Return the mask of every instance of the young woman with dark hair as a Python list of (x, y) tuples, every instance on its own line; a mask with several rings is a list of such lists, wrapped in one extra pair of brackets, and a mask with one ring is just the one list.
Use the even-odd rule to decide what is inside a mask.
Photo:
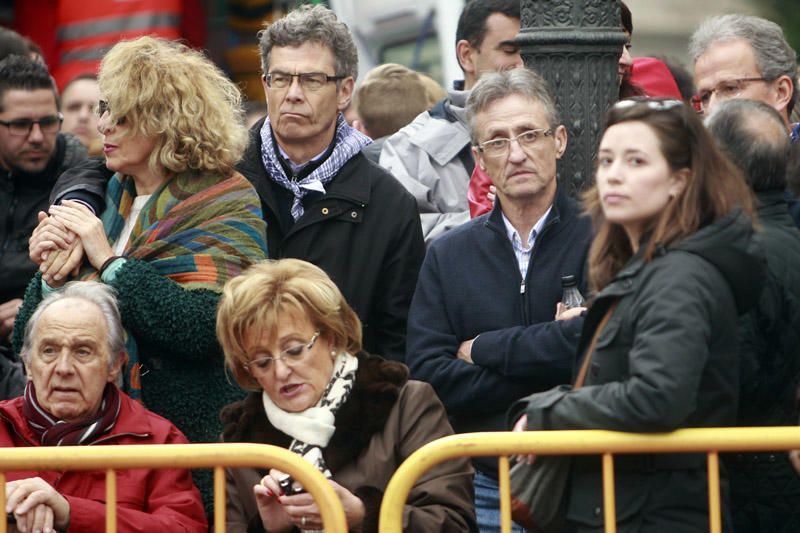
[[(763, 274), (763, 261), (754, 238), (753, 201), (744, 180), (718, 150), (694, 111), (677, 100), (622, 100), (611, 108), (599, 149), (595, 185), (583, 196), (596, 231), (589, 258), (589, 278), (595, 295), (584, 325), (576, 366), (585, 374), (584, 386), (575, 390), (565, 386), (525, 398), (512, 411), (516, 429), (602, 429), (636, 432), (663, 432), (685, 427), (711, 427), (731, 425), (736, 421), (738, 388), (736, 318), (756, 301)], [(617, 532), (699, 532), (708, 530), (706, 459), (703, 454), (663, 455), (623, 455), (615, 458)], [(599, 457), (576, 457), (570, 476), (567, 518), (571, 532), (598, 532), (603, 529), (602, 476)], [(728, 518), (727, 505), (723, 499), (723, 517)], [(727, 495), (727, 486), (723, 478), (723, 497)]]

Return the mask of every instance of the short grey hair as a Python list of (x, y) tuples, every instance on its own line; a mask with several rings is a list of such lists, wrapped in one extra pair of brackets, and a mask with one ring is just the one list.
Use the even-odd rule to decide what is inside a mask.
[(728, 14), (707, 19), (699, 26), (690, 39), (689, 51), (693, 64), (714, 44), (741, 39), (749, 43), (754, 52), (757, 65), (763, 78), (770, 81), (785, 75), (791, 78), (793, 85), (792, 95), (786, 112), (790, 115), (797, 100), (797, 58), (795, 50), (788, 43), (780, 26), (773, 22), (760, 17), (738, 14)]
[(94, 281), (75, 281), (66, 284), (61, 290), (50, 294), (41, 301), (26, 325), (24, 332), (24, 337), (20, 355), (24, 362), (28, 363), (33, 344), (33, 334), (40, 317), (49, 306), (64, 299), (79, 299), (96, 305), (101, 311), (105, 319), (108, 329), (108, 346), (111, 356), (109, 362), (109, 369), (114, 366), (125, 351), (124, 330), (118, 305), (114, 290), (110, 287), (102, 283)]
[(319, 5), (315, 6), (303, 5), (265, 28), (258, 33), (262, 68), (264, 74), (268, 73), (270, 53), (273, 47), (298, 47), (308, 42), (318, 44), (329, 48), (335, 57), (335, 75), (342, 75), (356, 78), (358, 70), (358, 54), (353, 38), (346, 24), (340, 21), (332, 10)]
[(538, 102), (543, 106), (548, 122), (548, 128), (554, 128), (560, 124), (560, 117), (547, 81), (536, 72), (526, 68), (519, 68), (500, 72), (488, 72), (482, 75), (470, 92), (466, 105), (466, 112), (470, 127), (472, 140), (474, 144), (478, 143), (476, 123), (476, 116), (497, 101), (512, 95), (518, 95), (530, 100)]

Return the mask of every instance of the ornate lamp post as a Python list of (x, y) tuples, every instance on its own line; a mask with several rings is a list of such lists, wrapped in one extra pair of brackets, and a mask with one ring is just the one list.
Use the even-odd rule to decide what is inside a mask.
[(559, 165), (559, 178), (563, 186), (567, 186), (571, 195), (575, 195), (592, 183), (593, 163), (605, 114), (618, 97), (617, 64), (625, 39), (620, 20), (620, 6), (618, 0), (521, 0), (521, 31), (517, 39), (521, 47), (521, 53), (526, 66), (535, 70), (551, 83), (563, 124), (567, 127), (569, 137), (567, 150)]

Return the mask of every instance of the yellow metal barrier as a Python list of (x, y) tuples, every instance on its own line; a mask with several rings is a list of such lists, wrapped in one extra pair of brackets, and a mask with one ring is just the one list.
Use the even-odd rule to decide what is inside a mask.
[[(251, 467), (255, 466), (275, 468), (290, 474), (311, 494), (319, 506), (325, 531), (329, 533), (347, 533), (347, 526), (343, 508), (331, 485), (319, 471), (299, 456), (283, 448), (260, 444), (219, 444), (147, 445), (91, 446), (22, 448), (3, 448), (0, 452), (0, 488), (5, 486), (5, 472), (27, 470), (106, 470), (106, 533), (116, 532), (116, 481), (115, 470), (134, 468), (214, 468), (214, 527), (217, 532), (225, 532), (225, 490), (224, 467)], [(5, 509), (5, 491), (0, 489), (0, 509)], [(0, 519), (0, 533), (8, 533), (5, 519)]]
[[(710, 528), (711, 533), (721, 533), (721, 523), (719, 473), (719, 452), (752, 452), (800, 449), (800, 427), (759, 427), (755, 428), (708, 428), (684, 429), (669, 433), (638, 434), (597, 430), (470, 433), (450, 436), (432, 442), (419, 449), (402, 464), (390, 481), (385, 492), (380, 512), (380, 533), (401, 533), (403, 508), (410, 490), (422, 473), (442, 462), (456, 457), (471, 456), (500, 456), (499, 481), (501, 509), (501, 530), (505, 533), (511, 532), (510, 497), (508, 474), (508, 456), (518, 454), (553, 455), (602, 455), (605, 518), (616, 516), (613, 474), (613, 454), (670, 453), (708, 453)], [(616, 533), (616, 520), (605, 520), (605, 533)]]

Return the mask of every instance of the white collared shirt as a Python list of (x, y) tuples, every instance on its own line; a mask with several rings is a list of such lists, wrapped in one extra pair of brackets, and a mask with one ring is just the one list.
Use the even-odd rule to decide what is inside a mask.
[(522, 279), (525, 281), (529, 265), (531, 254), (537, 237), (544, 225), (546, 219), (552, 208), (552, 204), (534, 225), (526, 241), (527, 245), (523, 245), (523, 241), (517, 231), (501, 210), (501, 213), (507, 235), (511, 243), (515, 254)]

